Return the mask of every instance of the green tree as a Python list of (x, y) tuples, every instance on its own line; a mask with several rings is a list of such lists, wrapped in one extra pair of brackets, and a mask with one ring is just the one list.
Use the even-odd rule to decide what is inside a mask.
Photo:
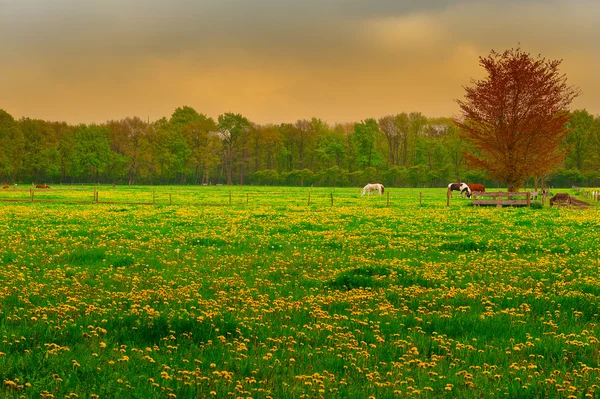
[(565, 143), (569, 148), (566, 159), (568, 168), (574, 167), (581, 171), (584, 167), (584, 163), (587, 158), (591, 143), (593, 130), (595, 126), (595, 118), (585, 110), (576, 110), (571, 113), (571, 117), (567, 125), (569, 131), (566, 137)]
[(111, 121), (107, 123), (110, 133), (110, 144), (113, 155), (109, 165), (109, 181), (112, 181), (112, 177), (113, 173), (126, 179), (128, 185), (135, 184), (142, 168), (147, 167), (150, 152), (149, 137), (152, 127), (151, 125), (137, 117), (127, 118), (117, 121)]
[(600, 171), (600, 116), (595, 118), (592, 128), (590, 136), (590, 162), (594, 170)]
[(396, 118), (392, 115), (388, 115), (379, 119), (378, 122), (380, 130), (384, 135), (386, 139), (387, 143), (388, 153), (388, 165), (393, 167), (399, 165), (400, 141), (401, 135), (400, 128), (396, 122)]
[(409, 113), (401, 113), (394, 116), (389, 115), (379, 119), (379, 124), (381, 131), (386, 139), (388, 152), (388, 161), (390, 165), (407, 167), (414, 164), (416, 160), (417, 144), (417, 139), (422, 130), (427, 123), (427, 118), (420, 113), (416, 112)]
[(250, 127), (250, 123), (247, 118), (244, 117), (240, 114), (226, 113), (218, 116), (218, 122), (219, 135), (223, 145), (223, 162), (225, 169), (227, 182), (228, 186), (232, 184), (232, 179), (235, 162), (237, 161), (237, 152), (246, 134)]
[(88, 126), (84, 125), (79, 125), (75, 130), (75, 143), (73, 155), (75, 162), (75, 172), (78, 177), (94, 182), (98, 182), (100, 173), (102, 173), (109, 163), (112, 154), (111, 153), (108, 127), (93, 124)]
[(3, 151), (0, 151), (0, 176), (5, 180), (9, 180), (16, 181), (23, 162), (24, 156), (25, 139), (20, 127), (11, 115), (0, 108), (0, 147)]
[(447, 134), (441, 138), (451, 165), (451, 170), (452, 176), (455, 182), (460, 182), (462, 167), (465, 161), (463, 155), (463, 153), (466, 149), (464, 141), (460, 137), (460, 129), (452, 122), (448, 127)]
[(198, 114), (195, 120), (186, 124), (182, 128), (183, 135), (191, 152), (190, 162), (194, 173), (194, 184), (203, 183), (208, 183), (208, 177), (209, 169), (215, 165), (218, 160), (219, 146), (218, 147), (219, 140), (216, 134), (218, 129), (217, 125), (213, 119), (203, 114)]
[(347, 149), (346, 146), (346, 136), (338, 130), (329, 130), (322, 133), (317, 137), (316, 152), (319, 163), (322, 169), (333, 170), (333, 167), (341, 168), (343, 164)]
[(54, 124), (41, 120), (33, 120), (28, 118), (24, 118), (18, 121), (24, 137), (23, 156), (23, 165), (22, 169), (24, 174), (33, 181), (46, 181), (53, 176), (58, 176), (60, 173), (60, 156), (59, 149), (61, 124)]
[(368, 119), (363, 122), (355, 124), (353, 137), (352, 136), (358, 155), (357, 160), (362, 170), (373, 166), (380, 166), (382, 163), (382, 158), (375, 148), (375, 141), (378, 135), (380, 134), (378, 125), (376, 119)]

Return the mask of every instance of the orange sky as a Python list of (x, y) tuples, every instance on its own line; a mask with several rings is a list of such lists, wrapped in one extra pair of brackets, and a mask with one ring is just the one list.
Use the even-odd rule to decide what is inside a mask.
[(171, 114), (176, 107), (186, 105), (213, 117), (225, 112), (240, 113), (257, 123), (293, 122), (298, 119), (318, 117), (330, 123), (355, 121), (402, 112), (420, 111), (429, 116), (451, 116), (458, 110), (454, 100), (463, 96), (462, 86), (482, 76), (477, 57), (487, 55), (492, 48), (499, 51), (518, 46), (534, 55), (563, 60), (562, 69), (570, 83), (583, 91), (572, 106), (600, 114), (600, 23), (600, 2), (590, 0), (552, 1), (352, 0), (162, 0), (0, 0), (0, 107), (14, 116), (77, 123), (103, 122), (133, 115), (154, 120)]

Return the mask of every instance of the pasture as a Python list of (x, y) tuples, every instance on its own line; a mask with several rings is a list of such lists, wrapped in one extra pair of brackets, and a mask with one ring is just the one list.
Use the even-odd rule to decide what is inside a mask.
[[(562, 208), (475, 208), (457, 195), (446, 208), (446, 189), (385, 189), (391, 197), (361, 196), (360, 189), (312, 189), (310, 206), (307, 200), (308, 188), (204, 187), (99, 188), (100, 199), (128, 202), (154, 201), (156, 205), (0, 202), (0, 396), (10, 398), (373, 398), (596, 397), (600, 383), (600, 263), (598, 207), (581, 210)], [(36, 198), (92, 201), (90, 188), (53, 190), (36, 193)], [(16, 191), (1, 196), (28, 199), (28, 193)]]

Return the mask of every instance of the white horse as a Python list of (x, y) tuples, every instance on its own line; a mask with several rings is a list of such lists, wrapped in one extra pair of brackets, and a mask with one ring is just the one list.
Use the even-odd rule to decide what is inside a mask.
[(362, 196), (364, 196), (367, 191), (369, 196), (372, 191), (376, 191), (378, 192), (380, 196), (384, 193), (384, 186), (381, 184), (378, 183), (374, 184), (367, 184), (362, 190)]

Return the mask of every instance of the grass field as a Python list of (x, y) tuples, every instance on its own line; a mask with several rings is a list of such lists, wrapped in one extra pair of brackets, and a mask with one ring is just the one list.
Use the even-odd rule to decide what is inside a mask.
[[(0, 202), (0, 398), (203, 398), (384, 398), (416, 396), (432, 398), (531, 397), (597, 397), (600, 384), (600, 225), (599, 210), (468, 207), (469, 200), (456, 198), (446, 207), (445, 189), (389, 189), (390, 197), (360, 197), (358, 189), (312, 189), (308, 206), (308, 188), (204, 187), (99, 187), (99, 201), (152, 202), (156, 205), (92, 204), (93, 187), (54, 189), (35, 193), (36, 199), (89, 200), (90, 204)], [(2, 192), (0, 198), (28, 199), (29, 192)]]

